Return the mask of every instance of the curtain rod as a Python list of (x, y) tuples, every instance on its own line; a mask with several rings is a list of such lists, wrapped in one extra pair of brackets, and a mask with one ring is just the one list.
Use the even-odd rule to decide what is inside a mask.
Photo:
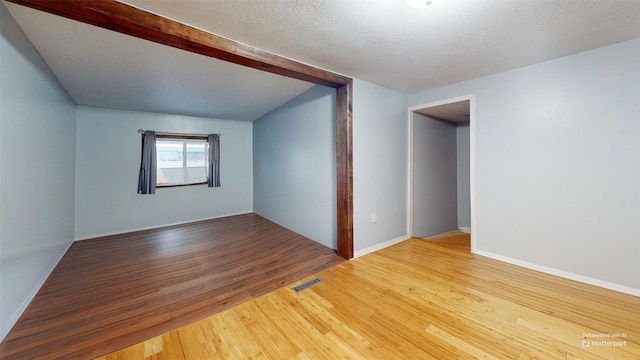
[[(185, 136), (199, 136), (206, 137), (210, 134), (192, 134), (182, 133), (162, 132), (156, 132), (156, 134), (161, 135), (166, 135)], [(141, 134), (145, 132), (147, 130), (139, 129), (137, 132)], [(216, 135), (220, 136), (223, 135), (219, 133)]]

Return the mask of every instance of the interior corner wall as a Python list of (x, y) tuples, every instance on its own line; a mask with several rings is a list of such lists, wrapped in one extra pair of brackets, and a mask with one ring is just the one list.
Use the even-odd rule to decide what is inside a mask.
[(4, 338), (72, 242), (74, 234), (74, 187), (76, 107), (4, 6), (0, 3), (0, 174), (0, 304), (0, 341)]
[[(76, 240), (117, 233), (245, 213), (253, 212), (252, 151), (252, 123), (195, 117), (78, 106), (77, 113), (76, 196), (76, 217), (75, 232)], [(166, 132), (201, 134), (221, 133), (221, 188), (210, 188), (204, 185), (158, 188), (155, 195), (142, 195), (137, 193), (138, 174), (140, 165), (141, 137), (138, 129)]]
[[(353, 203), (354, 251), (356, 255), (377, 247), (384, 243), (389, 243), (399, 239), (406, 239), (408, 235), (407, 221), (408, 161), (408, 138), (407, 95), (394, 90), (354, 78), (353, 89)], [(376, 212), (378, 216), (377, 223), (372, 223), (372, 212)]]
[(317, 85), (254, 122), (253, 126), (254, 190), (254, 211), (264, 217), (328, 247), (337, 249), (336, 160), (336, 89)]
[(413, 117), (413, 206), (412, 237), (427, 237), (458, 229), (457, 188), (457, 156), (456, 123), (437, 119), (414, 112)]
[(637, 267), (640, 250), (640, 185), (640, 103), (638, 99), (640, 79), (640, 39), (635, 39), (504, 72), (409, 95), (409, 105), (416, 105), (469, 94), (476, 95), (476, 143), (475, 150), (476, 215), (476, 243), (478, 252), (595, 284), (640, 295), (640, 278)]
[(456, 127), (457, 179), (457, 228), (471, 228), (470, 209), (470, 122), (457, 122)]

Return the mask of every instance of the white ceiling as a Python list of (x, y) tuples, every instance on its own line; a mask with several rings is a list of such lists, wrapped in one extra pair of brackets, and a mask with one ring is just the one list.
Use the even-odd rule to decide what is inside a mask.
[[(640, 0), (475, 0), (436, 0), (432, 6), (422, 10), (411, 9), (401, 0), (309, 0), (245, 1), (223, 0), (197, 1), (127, 0), (128, 3), (207, 31), (298, 61), (409, 93), (483, 76), (626, 40), (640, 37)], [(116, 34), (9, 4), (11, 12), (68, 91), (79, 104), (126, 108), (247, 120), (252, 120), (308, 88), (310, 84), (263, 73)]]
[(273, 1), (183, 1), (127, 0), (127, 2), (199, 28), (287, 57), (319, 67), (410, 93), (499, 72), (617, 42), (640, 37), (640, 0), (435, 0), (433, 6), (418, 10), (406, 6), (403, 0), (305, 0)]
[(416, 112), (424, 115), (454, 122), (467, 122), (471, 119), (469, 118), (470, 112), (470, 100), (465, 100), (463, 101), (455, 102), (426, 108), (418, 110)]

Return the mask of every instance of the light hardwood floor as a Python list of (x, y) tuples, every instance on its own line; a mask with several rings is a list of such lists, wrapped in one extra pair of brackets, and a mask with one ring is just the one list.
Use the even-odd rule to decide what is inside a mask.
[(562, 279), (470, 254), (467, 235), (448, 234), (452, 236), (428, 240), (416, 238), (318, 273), (323, 282), (296, 294), (287, 286), (218, 314), (102, 358), (101, 360), (130, 359), (449, 359), (640, 359), (640, 298)]

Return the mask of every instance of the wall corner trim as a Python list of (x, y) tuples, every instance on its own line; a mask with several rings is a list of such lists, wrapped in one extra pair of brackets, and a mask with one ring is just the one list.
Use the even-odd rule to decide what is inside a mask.
[(555, 276), (606, 289), (634, 296), (640, 297), (640, 289), (630, 287), (601, 280), (557, 269), (520, 260), (482, 250), (474, 250), (473, 254), (482, 256), (521, 267)]
[(376, 244), (360, 250), (355, 250), (353, 259), (363, 256), (368, 254), (402, 242), (412, 238), (408, 235), (404, 235), (399, 237)]
[(130, 229), (118, 230), (118, 231), (95, 234), (79, 236), (74, 238), (74, 242), (77, 241), (92, 240), (98, 238), (135, 232), (162, 228), (180, 225), (188, 224), (196, 222), (211, 220), (216, 219), (233, 216), (250, 214), (255, 212), (251, 210), (249, 211), (244, 211), (233, 213), (218, 215), (211, 217), (200, 218), (165, 224), (162, 224), (144, 227)]
[(60, 255), (57, 259), (43, 275), (35, 285), (29, 294), (24, 300), (20, 306), (17, 310), (11, 317), (8, 322), (10, 325), (5, 333), (4, 331), (0, 332), (0, 342), (2, 342), (13, 328), (25, 311), (42, 287), (53, 271), (73, 244), (73, 241), (69, 241), (65, 249)]

